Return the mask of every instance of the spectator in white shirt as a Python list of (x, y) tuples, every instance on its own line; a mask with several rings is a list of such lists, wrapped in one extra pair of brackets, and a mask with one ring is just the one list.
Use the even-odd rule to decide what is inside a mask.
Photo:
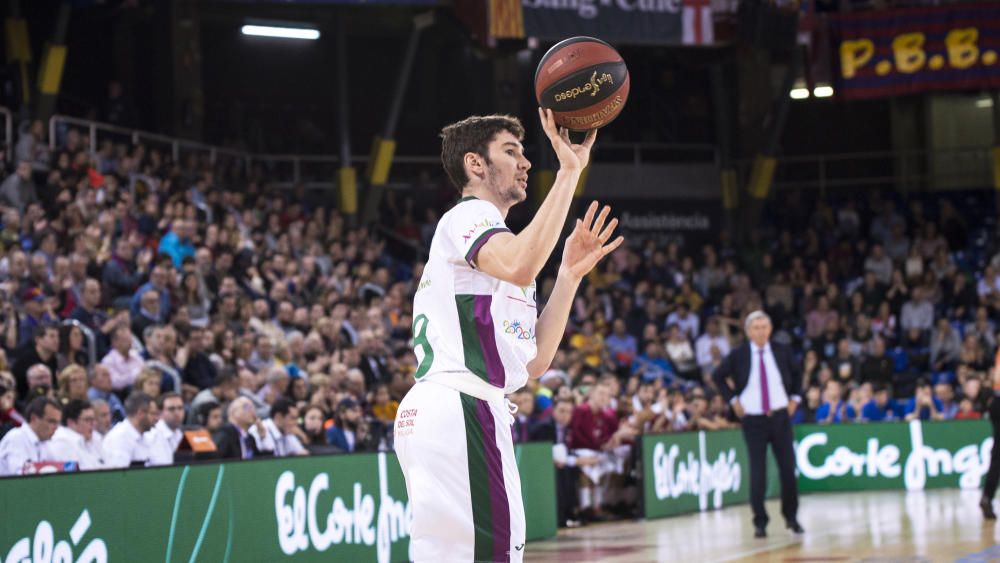
[(112, 388), (117, 391), (131, 386), (134, 382), (144, 365), (144, 361), (138, 352), (132, 349), (132, 333), (128, 326), (120, 326), (114, 330), (112, 337), (112, 350), (101, 360), (101, 364), (107, 367), (111, 376)]
[(31, 401), (25, 411), (29, 422), (8, 432), (0, 442), (0, 476), (19, 475), (25, 473), (25, 466), (30, 463), (53, 460), (49, 447), (49, 441), (59, 425), (62, 409), (58, 402), (49, 397), (38, 397)]
[(174, 461), (174, 454), (183, 437), (181, 427), (185, 416), (183, 400), (177, 392), (168, 392), (159, 396), (156, 401), (159, 412), (159, 420), (144, 436), (150, 450), (150, 458), (149, 465), (171, 465)]
[[(281, 397), (275, 401), (271, 407), (270, 418), (263, 420), (263, 426), (274, 442), (274, 456), (281, 457), (296, 455), (309, 455), (296, 434), (299, 430), (298, 423), (298, 408), (293, 401), (285, 397)], [(248, 433), (259, 443), (264, 442), (259, 434), (258, 425), (249, 427)]]
[(698, 337), (700, 326), (699, 316), (691, 313), (686, 303), (681, 303), (676, 311), (669, 314), (664, 324), (669, 332), (670, 325), (676, 325), (687, 338), (694, 339)]
[[(714, 370), (718, 363), (716, 358), (724, 358), (729, 354), (730, 348), (729, 339), (721, 335), (719, 320), (715, 317), (711, 317), (706, 324), (706, 332), (698, 338), (695, 345), (696, 349), (696, 356), (698, 365), (704, 370)], [(717, 355), (713, 355), (712, 350), (714, 348), (718, 351)]]
[(85, 400), (72, 400), (65, 407), (63, 411), (63, 421), (66, 426), (60, 426), (55, 432), (50, 443), (50, 450), (55, 459), (76, 462), (80, 471), (94, 470), (103, 468), (102, 436), (95, 431), (96, 415), (90, 402)]
[(135, 463), (147, 464), (150, 460), (150, 449), (143, 435), (152, 427), (156, 405), (154, 401), (150, 396), (140, 392), (135, 392), (125, 400), (126, 419), (114, 426), (104, 438), (104, 459), (106, 467), (113, 468), (126, 468)]

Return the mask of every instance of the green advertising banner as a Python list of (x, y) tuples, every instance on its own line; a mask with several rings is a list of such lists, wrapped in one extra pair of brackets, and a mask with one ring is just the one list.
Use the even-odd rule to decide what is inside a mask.
[[(645, 513), (650, 518), (700, 511), (749, 502), (749, 461), (741, 430), (724, 430), (709, 432), (702, 431), (672, 434), (643, 435), (642, 446)], [(779, 493), (776, 464), (769, 450), (767, 474), (767, 496), (772, 497)]]
[(922, 490), (928, 488), (957, 487), (969, 489), (977, 489), (988, 469), (993, 443), (990, 426), (987, 421), (959, 421), (929, 422), (913, 421), (908, 423), (873, 423), (861, 425), (803, 425), (795, 428), (797, 465), (799, 476), (799, 487), (802, 492), (825, 491), (850, 491), (876, 489)]
[[(407, 561), (411, 514), (402, 474), (394, 455), (381, 453), (280, 459), (150, 469), (55, 475), (0, 480), (0, 508), (5, 516), (0, 522), (0, 562), (20, 562), (24, 560), (62, 562), (147, 561), (282, 561)], [(554, 469), (550, 444), (526, 444), (516, 450), (525, 503), (528, 539), (539, 539), (556, 534)]]
[[(871, 423), (860, 425), (799, 425), (794, 428), (799, 492), (851, 491), (881, 489), (916, 490), (947, 487), (978, 488), (989, 467), (993, 442), (989, 423), (984, 421), (912, 422), (906, 423)], [(739, 430), (648, 435), (642, 437), (643, 476), (645, 513), (650, 518), (707, 510), (747, 502), (749, 498), (749, 468), (745, 443)], [(776, 496), (780, 491), (773, 455), (768, 451), (768, 497)]]

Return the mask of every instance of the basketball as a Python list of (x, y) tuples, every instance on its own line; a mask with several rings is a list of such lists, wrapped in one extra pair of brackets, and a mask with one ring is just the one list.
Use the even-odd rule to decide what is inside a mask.
[(541, 59), (535, 73), (535, 93), (540, 106), (553, 110), (556, 123), (571, 130), (580, 131), (606, 126), (620, 114), (627, 100), (629, 92), (629, 74), (624, 61), (618, 52), (606, 42), (590, 37), (580, 36), (563, 40), (551, 48)]

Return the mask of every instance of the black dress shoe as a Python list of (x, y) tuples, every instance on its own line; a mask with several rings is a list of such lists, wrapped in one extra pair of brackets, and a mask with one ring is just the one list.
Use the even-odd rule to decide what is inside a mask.
[(979, 505), (982, 511), (984, 519), (991, 520), (996, 520), (996, 515), (993, 509), (992, 503), (992, 499), (988, 499), (984, 497), (985, 498), (981, 498)]
[(804, 530), (801, 526), (797, 521), (787, 523), (787, 528), (796, 534), (803, 534)]
[(761, 526), (755, 526), (755, 530), (754, 537), (757, 538), (764, 538), (767, 536), (765, 527)]

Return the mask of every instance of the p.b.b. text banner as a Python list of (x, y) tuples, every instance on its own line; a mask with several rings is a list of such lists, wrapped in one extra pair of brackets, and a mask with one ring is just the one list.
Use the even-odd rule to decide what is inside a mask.
[(847, 99), (855, 99), (892, 96), (933, 90), (994, 89), (1000, 86), (1000, 2), (976, 4), (950, 4), (946, 6), (862, 12), (831, 17), (830, 25), (840, 64), (835, 85), (837, 96)]

